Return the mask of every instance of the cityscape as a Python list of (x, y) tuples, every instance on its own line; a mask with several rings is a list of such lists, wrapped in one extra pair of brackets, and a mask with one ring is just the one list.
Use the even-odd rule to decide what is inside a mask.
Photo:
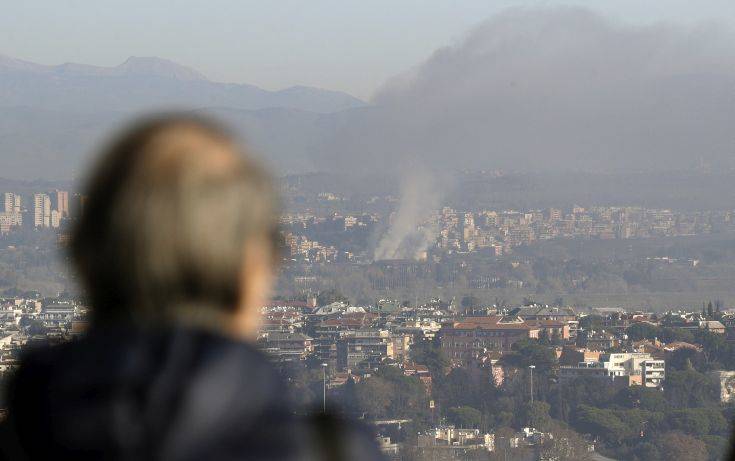
[[(465, 295), (451, 298), (412, 296), (419, 272), (439, 272), (477, 254), (503, 265), (546, 241), (601, 242), (620, 240), (643, 243), (652, 239), (676, 239), (714, 234), (730, 236), (735, 229), (731, 211), (678, 211), (635, 207), (574, 207), (534, 211), (457, 211), (447, 207), (434, 211), (406, 232), (406, 245), (397, 245), (395, 259), (373, 260), (377, 251), (366, 244), (377, 231), (389, 235), (397, 213), (293, 213), (280, 216), (284, 246), (280, 288), (270, 303), (262, 307), (263, 320), (256, 342), (291, 384), (292, 399), (305, 408), (329, 407), (373, 426), (382, 452), (391, 459), (587, 459), (657, 458), (678, 449), (697, 450), (711, 460), (725, 453), (735, 401), (735, 308), (701, 293), (701, 306), (678, 305), (665, 309), (565, 304), (563, 298), (544, 305), (529, 296), (516, 304), (510, 299), (483, 301), (476, 294), (503, 285), (505, 289), (521, 289), (524, 281), (490, 276), (469, 279), (456, 288)], [(73, 290), (57, 293), (6, 291), (2, 297), (0, 372), (7, 378), (16, 366), (25, 348), (68, 341), (88, 330), (88, 305)], [(23, 195), (6, 191), (2, 239), (14, 246), (16, 241), (64, 249), (69, 225), (84, 208), (85, 197), (62, 189)], [(314, 267), (362, 268), (370, 272), (374, 299), (367, 303), (340, 287), (319, 285)], [(656, 266), (696, 269), (701, 263), (696, 257), (645, 257)], [(318, 199), (335, 200), (326, 193), (320, 193)]]
[[(732, 406), (735, 402), (735, 311), (709, 304), (700, 311), (651, 313), (604, 309), (579, 314), (573, 307), (552, 307), (535, 304), (510, 308), (463, 304), (455, 305), (436, 298), (420, 306), (394, 300), (379, 300), (372, 306), (352, 306), (335, 293), (325, 293), (301, 301), (274, 301), (264, 308), (258, 344), (290, 380), (294, 399), (306, 406), (328, 405), (374, 424), (383, 453), (392, 458), (479, 459), (585, 459), (600, 452), (625, 457), (635, 450), (636, 456), (673, 452), (678, 445), (707, 454), (713, 449), (726, 450)], [(0, 309), (2, 345), (0, 368), (3, 378), (13, 371), (24, 348), (70, 340), (87, 330), (87, 307), (79, 299), (4, 297)], [(680, 435), (661, 435), (672, 430)]]
[[(640, 207), (593, 207), (589, 209), (575, 206), (566, 212), (559, 208), (523, 211), (508, 210), (504, 211), (484, 210), (477, 212), (462, 212), (446, 207), (430, 216), (409, 233), (421, 237), (409, 247), (396, 249), (389, 259), (401, 259), (394, 256), (403, 256), (409, 259), (426, 260), (430, 250), (467, 253), (484, 250), (495, 256), (512, 253), (514, 247), (552, 239), (636, 239), (662, 237), (691, 236), (735, 231), (735, 211), (721, 211), (677, 212), (665, 209), (648, 209)], [(356, 254), (348, 249), (327, 245), (309, 239), (310, 235), (319, 236), (320, 229), (349, 233), (372, 228), (382, 222), (392, 223), (395, 218), (394, 212), (385, 218), (374, 214), (317, 216), (310, 213), (287, 214), (281, 218), (281, 224), (290, 231), (284, 236), (291, 257), (306, 261), (322, 262), (368, 260), (371, 255), (361, 252)]]

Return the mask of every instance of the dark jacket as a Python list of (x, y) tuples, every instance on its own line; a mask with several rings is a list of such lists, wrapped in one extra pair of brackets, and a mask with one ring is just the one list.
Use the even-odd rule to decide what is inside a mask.
[(27, 353), (7, 392), (8, 417), (0, 429), (0, 451), (5, 459), (36, 459), (203, 460), (380, 460), (381, 456), (373, 438), (362, 426), (325, 416), (298, 416), (287, 400), (284, 385), (264, 356), (250, 345), (204, 331), (182, 328), (154, 332), (122, 327), (118, 330), (98, 330), (75, 342)]

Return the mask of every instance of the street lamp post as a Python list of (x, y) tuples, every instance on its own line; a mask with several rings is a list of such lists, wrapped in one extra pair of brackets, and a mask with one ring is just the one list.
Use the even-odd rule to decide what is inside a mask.
[(533, 371), (535, 367), (535, 365), (529, 365), (530, 373), (530, 402), (533, 403), (534, 401), (533, 382)]
[(326, 413), (326, 372), (328, 364), (327, 363), (323, 363), (321, 364), (323, 371), (323, 413)]

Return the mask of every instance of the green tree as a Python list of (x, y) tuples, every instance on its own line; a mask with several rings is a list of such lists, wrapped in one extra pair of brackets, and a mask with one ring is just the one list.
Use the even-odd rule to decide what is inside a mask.
[(668, 432), (659, 437), (656, 442), (657, 447), (662, 459), (666, 460), (689, 461), (707, 461), (708, 457), (707, 447), (702, 440), (677, 432)]
[(357, 384), (355, 388), (355, 393), (358, 406), (361, 410), (373, 417), (385, 417), (391, 404), (392, 387), (388, 381), (378, 377), (370, 377)]
[(723, 335), (704, 330), (699, 330), (694, 335), (695, 341), (702, 346), (705, 359), (710, 367), (718, 366), (727, 369), (735, 368), (735, 345), (726, 341)]
[(633, 324), (626, 329), (626, 333), (631, 340), (638, 341), (644, 339), (653, 339), (659, 336), (660, 334), (659, 328), (653, 325), (642, 322)]
[(680, 408), (702, 407), (708, 404), (716, 402), (716, 390), (712, 381), (706, 376), (693, 369), (680, 371), (674, 370), (670, 370), (667, 374), (664, 384), (665, 395), (668, 401), (672, 406)]
[(705, 371), (707, 367), (704, 355), (700, 352), (691, 348), (679, 348), (673, 352), (670, 359), (667, 361), (667, 365), (672, 369), (681, 371), (693, 368), (699, 371)]
[(660, 452), (658, 446), (654, 442), (650, 441), (644, 441), (634, 446), (632, 450), (633, 458), (639, 460), (659, 460), (663, 459)]
[(547, 329), (545, 329), (540, 331), (538, 339), (539, 344), (544, 345), (548, 345), (551, 343), (551, 339), (549, 335), (549, 333)]
[(446, 416), (449, 422), (459, 428), (479, 428), (482, 420), (482, 413), (477, 409), (467, 406), (455, 407), (449, 409)]
[(708, 460), (717, 461), (725, 459), (730, 449), (730, 442), (729, 438), (713, 435), (707, 435), (700, 438), (705, 444), (708, 451)]
[(603, 321), (604, 319), (601, 315), (592, 314), (581, 317), (579, 323), (579, 327), (584, 330), (600, 330), (603, 326)]
[(719, 407), (708, 407), (704, 408), (691, 408), (674, 410), (667, 415), (667, 420), (671, 429), (677, 430), (690, 435), (703, 436), (708, 434), (717, 435), (729, 435), (729, 424)]
[[(357, 386), (358, 394), (366, 408), (377, 412), (378, 416), (395, 417), (402, 417), (423, 420), (428, 418), (428, 398), (423, 384), (416, 376), (406, 376), (397, 367), (384, 366), (377, 370), (374, 375), (364, 381), (366, 387)], [(369, 402), (369, 398), (375, 398), (377, 402)], [(370, 388), (372, 380), (375, 381)]]
[(542, 374), (548, 374), (557, 365), (558, 361), (552, 348), (540, 344), (538, 340), (528, 339), (516, 342), (512, 347), (513, 353), (505, 355), (503, 359), (507, 364), (521, 368), (527, 368), (531, 365), (534, 365), (537, 373)]
[(637, 408), (654, 412), (665, 412), (669, 407), (668, 403), (662, 392), (658, 389), (647, 388), (642, 386), (633, 386), (623, 388), (615, 395), (613, 403), (622, 407), (630, 409)]
[(41, 320), (33, 319), (28, 322), (26, 331), (29, 336), (45, 336), (47, 332), (47, 328), (46, 328)]
[(611, 407), (610, 409), (618, 418), (629, 426), (631, 430), (630, 438), (632, 439), (658, 432), (665, 420), (665, 414), (662, 412), (654, 412), (636, 408), (622, 410)]
[(541, 401), (534, 401), (533, 403), (529, 402), (522, 406), (519, 413), (519, 426), (528, 427), (532, 427), (542, 431), (544, 431), (548, 429), (552, 420), (549, 414), (550, 406), (548, 403)]
[(439, 340), (424, 340), (414, 343), (410, 350), (410, 357), (415, 363), (424, 365), (428, 367), (434, 379), (439, 379), (443, 376), (445, 371), (449, 366), (449, 362), (440, 346)]
[(553, 437), (545, 441), (540, 448), (540, 455), (539, 459), (577, 461), (587, 461), (592, 459), (591, 454), (588, 450), (588, 443), (579, 434), (563, 425), (553, 424), (549, 431)]
[(672, 342), (679, 341), (690, 343), (694, 343), (695, 339), (694, 335), (690, 331), (677, 328), (665, 327), (658, 330), (658, 339), (666, 343)]
[(437, 397), (444, 408), (464, 406), (472, 406), (478, 403), (474, 397), (472, 387), (471, 378), (468, 371), (463, 368), (453, 368), (444, 378), (434, 383), (434, 388)]
[(614, 397), (617, 392), (616, 388), (610, 384), (602, 382), (598, 379), (591, 377), (582, 377), (563, 384), (556, 384), (550, 391), (548, 400), (552, 405), (552, 414), (557, 418), (566, 422), (571, 422), (574, 410), (580, 405), (586, 405), (596, 407), (607, 407)]
[(577, 430), (584, 433), (588, 433), (594, 436), (599, 437), (611, 444), (616, 445), (622, 444), (624, 440), (631, 437), (637, 429), (632, 427), (628, 424), (620, 419), (613, 411), (594, 407), (586, 405), (580, 405), (576, 411), (576, 416), (574, 420), (574, 425)]
[(668, 423), (671, 429), (677, 430), (687, 434), (700, 436), (710, 433), (710, 419), (708, 414), (700, 409), (681, 409), (670, 412), (667, 416)]
[(514, 417), (514, 413), (509, 411), (500, 411), (491, 415), (492, 419), (491, 426), (496, 427), (507, 427), (511, 425), (513, 421)]

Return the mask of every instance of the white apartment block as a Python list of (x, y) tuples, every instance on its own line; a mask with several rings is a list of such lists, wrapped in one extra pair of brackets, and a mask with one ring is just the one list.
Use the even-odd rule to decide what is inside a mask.
[(601, 354), (599, 361), (589, 362), (581, 362), (574, 366), (562, 366), (559, 370), (559, 376), (561, 380), (571, 380), (582, 377), (591, 377), (615, 381), (627, 379), (629, 385), (642, 385), (646, 387), (659, 387), (665, 378), (665, 361), (653, 358), (649, 353), (617, 353)]
[(21, 213), (7, 212), (0, 212), (0, 234), (4, 234), (9, 232), (14, 227), (22, 225), (22, 217)]
[(36, 193), (34, 196), (34, 227), (51, 227), (51, 201), (49, 195), (44, 193)]
[(11, 192), (7, 192), (3, 194), (4, 207), (1, 213), (0, 211), (0, 234), (8, 233), (13, 227), (22, 225), (22, 219), (21, 196)]
[(4, 213), (21, 213), (21, 196), (17, 194), (10, 192), (6, 192), (4, 195)]
[(55, 210), (51, 210), (50, 223), (51, 227), (55, 228), (59, 228), (61, 223), (62, 214), (63, 213), (59, 211), (54, 209)]

